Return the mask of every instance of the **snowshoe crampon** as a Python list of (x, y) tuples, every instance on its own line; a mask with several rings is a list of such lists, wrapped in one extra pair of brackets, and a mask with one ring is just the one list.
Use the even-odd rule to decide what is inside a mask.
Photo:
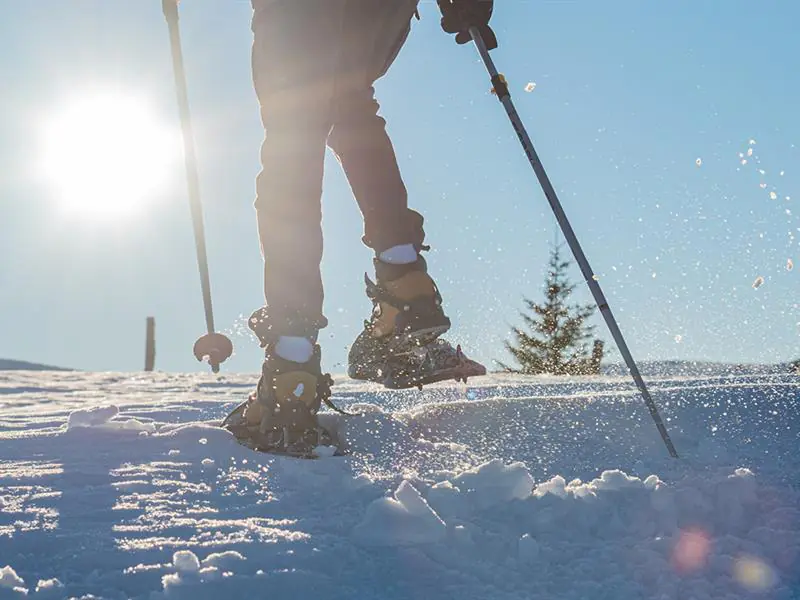
[(398, 389), (416, 387), (422, 389), (423, 385), (452, 380), (466, 383), (469, 377), (482, 376), (486, 374), (486, 368), (481, 364), (465, 356), (459, 345), (454, 348), (450, 343), (442, 339), (438, 339), (431, 343), (405, 354), (393, 356), (387, 361), (385, 377), (383, 381), (384, 386), (391, 389)]
[(263, 432), (259, 426), (248, 423), (245, 414), (248, 404), (255, 399), (251, 398), (235, 407), (222, 422), (221, 427), (230, 431), (241, 445), (256, 451), (299, 458), (312, 459), (330, 456), (339, 456), (344, 454), (336, 437), (327, 429), (321, 426), (303, 431), (292, 430), (288, 428), (273, 428)]

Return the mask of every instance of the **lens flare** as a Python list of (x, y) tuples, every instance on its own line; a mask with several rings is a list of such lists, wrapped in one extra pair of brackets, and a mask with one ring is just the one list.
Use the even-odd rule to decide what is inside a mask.
[(708, 535), (702, 529), (687, 529), (680, 532), (677, 542), (673, 550), (672, 559), (673, 566), (679, 573), (688, 573), (702, 569), (706, 565), (711, 549), (711, 542)]
[(734, 579), (747, 589), (754, 592), (763, 592), (773, 587), (777, 582), (777, 577), (773, 569), (762, 560), (754, 556), (742, 555), (736, 559), (733, 569)]

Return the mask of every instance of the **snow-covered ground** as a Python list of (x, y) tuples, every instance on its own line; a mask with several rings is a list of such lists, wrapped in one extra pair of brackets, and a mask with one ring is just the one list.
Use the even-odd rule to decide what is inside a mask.
[(255, 384), (251, 376), (0, 372), (0, 598), (150, 598), (483, 599), (800, 598), (800, 461), (800, 389), (797, 376), (764, 374), (657, 378), (648, 380), (682, 459), (670, 460), (640, 397), (626, 377), (573, 380), (492, 376), (464, 385), (437, 385), (420, 392), (389, 392), (341, 379), (334, 388), (336, 403), (365, 413), (357, 418), (324, 417), (350, 445), (350, 456), (307, 461), (253, 454), (215, 425)]

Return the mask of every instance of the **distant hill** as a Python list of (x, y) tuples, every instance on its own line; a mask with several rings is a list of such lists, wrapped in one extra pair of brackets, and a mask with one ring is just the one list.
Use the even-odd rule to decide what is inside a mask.
[(0, 371), (5, 370), (20, 370), (43, 371), (68, 371), (73, 370), (63, 368), (21, 361), (5, 359), (0, 359)]

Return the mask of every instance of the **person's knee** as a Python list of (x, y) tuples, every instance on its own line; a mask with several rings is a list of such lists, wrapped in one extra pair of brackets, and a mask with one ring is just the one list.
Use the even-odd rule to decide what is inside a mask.
[(338, 154), (346, 153), (349, 148), (382, 144), (385, 137), (386, 121), (378, 114), (379, 106), (369, 91), (361, 97), (350, 96), (350, 100), (345, 99), (340, 104), (335, 123), (328, 137), (328, 145)]

